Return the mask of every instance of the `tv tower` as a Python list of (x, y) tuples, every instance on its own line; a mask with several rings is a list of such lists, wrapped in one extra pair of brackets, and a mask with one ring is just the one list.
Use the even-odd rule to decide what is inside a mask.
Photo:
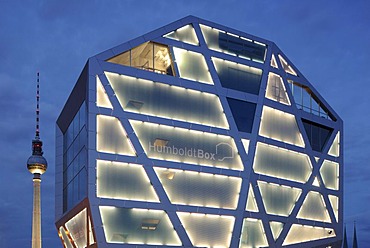
[(47, 161), (43, 156), (42, 145), (42, 141), (40, 140), (39, 123), (39, 116), (40, 112), (39, 107), (39, 73), (38, 71), (37, 76), (36, 107), (36, 133), (35, 137), (32, 141), (32, 154), (29, 158), (27, 162), (27, 167), (29, 171), (33, 174), (33, 207), (32, 230), (32, 248), (42, 248), (41, 231), (41, 194), (40, 190), (41, 180), (41, 176), (47, 169)]

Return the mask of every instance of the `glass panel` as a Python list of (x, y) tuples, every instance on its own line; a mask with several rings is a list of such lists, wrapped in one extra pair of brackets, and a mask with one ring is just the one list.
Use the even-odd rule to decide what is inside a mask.
[(285, 143), (292, 144), (301, 147), (305, 147), (302, 136), (298, 128), (296, 121), (295, 116), (291, 114), (283, 112), (279, 110), (264, 106), (263, 109), (260, 128), (259, 135), (273, 139), (281, 141)]
[(109, 243), (117, 243), (157, 245), (164, 245), (181, 246), (181, 242), (168, 217), (165, 211), (159, 210), (140, 209), (134, 208), (133, 209), (104, 206), (99, 207), (101, 214), (106, 241)]
[(266, 238), (264, 229), (261, 220), (249, 218), (245, 218), (243, 222), (242, 232), (241, 237), (240, 246), (241, 248), (258, 247), (267, 247), (268, 243)]
[(241, 178), (231, 177), (221, 175), (217, 175), (205, 173), (161, 168), (154, 168), (164, 188), (172, 203), (177, 204), (200, 206), (217, 208), (236, 209), (241, 185)]
[(325, 203), (323, 198), (321, 194), (317, 192), (313, 191), (310, 191), (307, 196), (303, 203), (301, 208), (298, 213), (297, 218), (307, 219), (312, 220), (326, 222), (331, 222), (329, 215), (327, 211)]
[(284, 223), (272, 221), (270, 221), (270, 225), (271, 229), (274, 239), (275, 240), (277, 240), (280, 235), (282, 230), (283, 230), (284, 224)]
[(89, 223), (89, 237), (90, 245), (95, 243), (94, 236), (92, 229), (91, 221), (89, 217), (88, 219)]
[(308, 179), (312, 171), (312, 166), (310, 162), (309, 157), (305, 154), (295, 152), (281, 148), (261, 143), (257, 143), (256, 153), (253, 167), (256, 173), (262, 174), (294, 181), (305, 183)]
[(319, 100), (312, 92), (308, 87), (292, 81), (293, 80), (288, 80), (290, 86), (292, 90), (293, 95), (297, 108), (305, 111), (314, 115), (322, 117), (326, 119), (333, 120), (335, 118), (328, 111), (326, 108), (324, 109), (323, 105)]
[(194, 45), (198, 45), (199, 43), (194, 29), (192, 25), (189, 24), (169, 33), (163, 36), (166, 38), (168, 38), (180, 41)]
[(109, 62), (137, 68), (158, 73), (163, 74), (173, 75), (172, 63), (168, 47), (167, 45), (160, 44), (152, 42), (146, 42), (130, 50), (123, 53), (112, 58), (107, 60)]
[(132, 146), (122, 125), (118, 119), (114, 117), (101, 115), (97, 115), (97, 150), (100, 152), (104, 152), (116, 154), (129, 155), (135, 155), (135, 151), (134, 151)]
[(321, 175), (326, 188), (337, 190), (339, 189), (339, 165), (338, 163), (326, 160), (325, 159), (321, 167), (320, 172)]
[(202, 54), (174, 47), (173, 49), (175, 57), (176, 62), (179, 70), (180, 77), (183, 78), (204, 83), (209, 84), (213, 84), (213, 83), (208, 67), (204, 58)]
[(96, 80), (97, 94), (97, 98), (96, 105), (99, 107), (103, 107), (112, 109), (113, 108), (111, 103), (101, 82), (98, 76), (96, 76)]
[(119, 199), (158, 202), (159, 200), (142, 165), (124, 163), (109, 161), (97, 160), (97, 197)]
[(129, 120), (145, 152), (150, 158), (202, 165), (239, 170), (243, 169), (241, 159), (235, 144), (233, 138), (227, 136), (175, 127), (151, 123), (139, 121)]
[(230, 247), (230, 244), (233, 228), (235, 218), (231, 216), (224, 216), (207, 214), (193, 213), (177, 212), (181, 222), (185, 229), (193, 245), (199, 247)]
[(297, 76), (297, 74), (292, 68), (280, 54), (278, 56), (280, 60), (282, 66), (285, 71), (286, 72), (293, 75)]
[(295, 224), (293, 224), (289, 231), (287, 236), (285, 240), (284, 241), (283, 246), (292, 244), (305, 242), (309, 241), (322, 239), (331, 237), (335, 237), (336, 235), (334, 230), (330, 228), (326, 228), (310, 226)]
[(248, 154), (249, 150), (249, 148), (250, 140), (244, 139), (242, 139), (242, 143), (246, 153)]
[(290, 105), (290, 103), (282, 78), (278, 75), (273, 73), (269, 73), (268, 80), (268, 82), (266, 92), (266, 98), (288, 105)]
[(61, 226), (59, 229), (60, 234), (61, 232), (62, 237), (61, 237), (64, 242), (64, 244), (66, 247), (67, 248), (74, 248), (74, 247), (71, 243), (63, 227)]
[(248, 102), (230, 98), (227, 98), (228, 103), (230, 108), (237, 127), (239, 131), (250, 133), (252, 132), (253, 125), (255, 113), (256, 105), (255, 103)]
[(340, 151), (339, 152), (340, 146), (340, 132), (338, 132), (329, 150), (328, 154), (332, 156), (339, 157)]
[(289, 216), (294, 207), (296, 202), (301, 194), (302, 190), (298, 188), (289, 187), (284, 185), (280, 185), (258, 181), (258, 185), (261, 193), (264, 205), (268, 214), (271, 214), (283, 216)]
[(72, 218), (65, 224), (67, 229), (71, 235), (74, 242), (79, 247), (86, 247), (87, 245), (87, 237), (86, 222), (87, 218), (86, 213), (86, 208), (80, 212)]
[(278, 65), (275, 57), (273, 53), (272, 55), (270, 65), (275, 68), (278, 68)]
[(248, 59), (251, 59), (257, 62), (263, 63), (265, 59), (266, 45), (252, 40), (219, 30), (202, 25), (200, 25), (202, 32), (208, 47), (213, 50), (218, 51)]
[(262, 74), (262, 70), (260, 69), (244, 65), (233, 62), (220, 59), (212, 57), (212, 61), (213, 61), (222, 86), (228, 88), (249, 93), (258, 95), (259, 93), (260, 86)]
[(258, 208), (254, 194), (253, 187), (252, 189), (252, 184), (250, 184), (249, 187), (248, 196), (247, 200), (246, 211), (257, 212), (259, 211)]
[(315, 177), (313, 182), (312, 185), (318, 187), (320, 187), (320, 184), (317, 177)]
[(105, 72), (106, 75), (123, 109), (126, 111), (179, 120), (220, 127), (225, 128), (229, 127), (218, 96), (207, 93), (169, 85), (131, 77)]
[(315, 151), (322, 152), (327, 141), (331, 134), (333, 130), (334, 129), (303, 119), (302, 120), (303, 124), (310, 143), (313, 150)]
[(333, 195), (329, 195), (329, 198), (332, 208), (334, 212), (335, 218), (336, 216), (336, 220), (338, 223), (338, 219), (339, 203), (339, 199), (338, 197)]

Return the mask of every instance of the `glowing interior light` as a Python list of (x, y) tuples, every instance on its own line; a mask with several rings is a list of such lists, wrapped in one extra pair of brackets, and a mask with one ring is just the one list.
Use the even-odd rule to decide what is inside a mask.
[(284, 224), (284, 223), (274, 221), (270, 221), (270, 227), (273, 234), (274, 240), (277, 240), (280, 235), (282, 230), (283, 230)]
[(191, 171), (185, 171), (162, 168), (155, 167), (155, 171), (163, 186), (172, 204), (183, 204), (197, 206), (231, 209), (236, 209), (241, 185), (241, 178), (218, 175), (207, 173), (203, 173)]
[(86, 208), (80, 212), (73, 217), (68, 221), (67, 221), (65, 225), (73, 240), (75, 244), (79, 247), (86, 247), (87, 245), (87, 238), (88, 232), (86, 228), (87, 213)]
[(260, 247), (267, 247), (268, 245), (267, 239), (265, 233), (263, 226), (262, 221), (258, 219), (249, 218), (245, 218), (243, 222), (242, 232), (241, 236), (240, 245), (241, 248)]
[(168, 38), (184, 42), (190, 44), (195, 45), (199, 45), (198, 39), (196, 35), (195, 31), (192, 25), (189, 24), (169, 33), (163, 36), (166, 38)]
[(260, 211), (258, 209), (258, 205), (257, 205), (254, 193), (252, 184), (250, 184), (249, 187), (248, 196), (247, 198), (246, 211), (256, 212)]
[(301, 243), (313, 240), (317, 240), (326, 238), (335, 237), (336, 235), (334, 230), (330, 228), (317, 227), (301, 225), (297, 224), (293, 224), (288, 233), (286, 238), (283, 243), (283, 246), (297, 243)]
[(315, 177), (315, 178), (312, 185), (318, 187), (320, 187), (320, 184), (317, 177)]
[[(153, 123), (130, 120), (131, 125), (136, 133), (143, 148), (148, 157), (172, 161), (208, 166), (231, 169), (240, 170), (244, 167), (234, 141), (232, 137), (223, 135), (219, 135), (212, 133), (198, 131)], [(155, 146), (154, 141), (158, 138), (168, 140), (167, 146)]]
[(286, 72), (293, 75), (297, 76), (297, 74), (292, 68), (280, 54), (278, 54), (278, 56), (280, 60), (281, 64), (285, 71)]
[(229, 128), (221, 103), (217, 95), (176, 86), (172, 86), (167, 84), (156, 82), (108, 72), (104, 72), (113, 89), (117, 97), (120, 104), (125, 111), (177, 120), (224, 128)]
[(213, 83), (208, 67), (204, 58), (202, 54), (174, 47), (173, 49), (175, 57), (179, 71), (180, 77), (183, 78), (208, 84), (213, 84)]
[(63, 244), (68, 248), (74, 248), (74, 247), (71, 242), (67, 234), (67, 232), (63, 227), (62, 225), (59, 229), (60, 234), (61, 233)]
[(97, 115), (97, 151), (111, 153), (115, 154), (130, 155), (134, 156), (136, 153), (129, 141), (129, 139), (122, 125), (118, 119), (114, 117), (110, 116), (101, 115)]
[(242, 139), (242, 143), (246, 153), (248, 154), (249, 148), (250, 140), (246, 139)]
[(142, 165), (122, 163), (123, 162), (115, 162), (111, 161), (97, 160), (97, 195), (98, 197), (115, 199), (132, 200), (151, 202), (160, 202)]
[(97, 94), (96, 99), (97, 97), (96, 105), (99, 107), (103, 107), (113, 109), (113, 107), (105, 90), (98, 76), (96, 76), (96, 88)]
[(302, 190), (298, 188), (289, 187), (285, 187), (281, 185), (278, 185), (261, 181), (258, 181), (258, 185), (261, 193), (264, 205), (267, 213), (276, 215), (285, 216), (289, 216), (294, 208), (296, 202), (301, 194)]
[(314, 191), (310, 191), (307, 196), (303, 203), (301, 208), (298, 213), (297, 218), (306, 219), (325, 222), (331, 222), (324, 200), (321, 194), (319, 193)]
[(275, 68), (278, 68), (278, 65), (275, 57), (274, 54), (272, 54), (271, 61), (270, 65)]
[(339, 164), (335, 162), (327, 160), (324, 160), (324, 161), (320, 169), (320, 173), (322, 177), (325, 187), (330, 189), (337, 190), (339, 189)]
[(289, 180), (305, 183), (308, 179), (312, 171), (312, 166), (309, 157), (305, 154), (297, 152), (292, 151), (278, 147), (258, 142), (253, 167), (256, 173), (284, 179)]
[(99, 206), (105, 236), (107, 243), (128, 244), (139, 244), (156, 245), (160, 244), (176, 246), (182, 246), (181, 242), (168, 217), (165, 211), (161, 210), (144, 209), (142, 212), (140, 209), (118, 208), (112, 209), (105, 206)]
[(328, 154), (335, 157), (339, 157), (340, 153), (340, 149), (339, 151), (340, 145), (340, 132), (338, 132), (329, 150)]
[(339, 221), (338, 217), (339, 211), (339, 197), (333, 195), (329, 195), (329, 200), (331, 204), (332, 208), (334, 212), (335, 217), (337, 222)]
[(235, 218), (231, 216), (225, 217), (218, 215), (207, 214), (193, 213), (177, 212), (181, 222), (185, 229), (193, 245), (199, 247), (230, 247), (231, 236), (232, 234)]
[(278, 75), (270, 72), (268, 76), (268, 80), (266, 92), (266, 98), (279, 102), (286, 105), (291, 105), (285, 86), (281, 77)]
[(300, 132), (294, 115), (266, 106), (264, 105), (261, 119), (261, 123), (259, 133), (259, 135), (266, 137), (286, 143), (295, 145), (301, 147), (305, 147), (304, 142), (302, 136)]

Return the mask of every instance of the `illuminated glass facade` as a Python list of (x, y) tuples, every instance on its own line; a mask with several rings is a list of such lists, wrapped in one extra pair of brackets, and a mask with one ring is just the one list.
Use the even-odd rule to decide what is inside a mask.
[(303, 247), (340, 247), (343, 235), (343, 121), (280, 49), (272, 42), (195, 17), (189, 16), (131, 41), (108, 50), (89, 59), (57, 121), (56, 134), (56, 226), (64, 247)]

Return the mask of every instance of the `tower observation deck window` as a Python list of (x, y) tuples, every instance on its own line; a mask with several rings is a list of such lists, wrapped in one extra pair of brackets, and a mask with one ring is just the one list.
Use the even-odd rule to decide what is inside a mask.
[(168, 46), (162, 44), (151, 42), (146, 42), (132, 49), (107, 60), (109, 62), (137, 68), (162, 74), (174, 75), (171, 57), (170, 52)]

